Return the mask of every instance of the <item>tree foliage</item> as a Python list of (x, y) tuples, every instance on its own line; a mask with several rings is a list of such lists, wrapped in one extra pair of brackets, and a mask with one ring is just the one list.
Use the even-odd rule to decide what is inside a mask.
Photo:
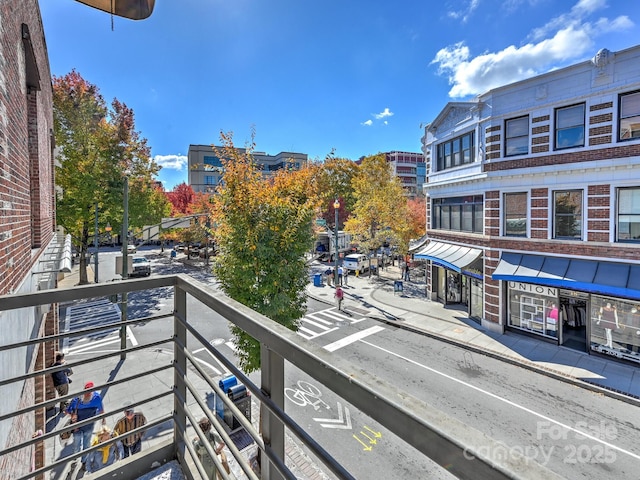
[[(251, 154), (253, 145), (244, 154), (234, 148), (231, 134), (221, 134), (223, 150), (218, 156), (222, 159), (224, 171), (221, 185), (213, 203), (216, 241), (220, 252), (214, 264), (214, 271), (223, 291), (232, 298), (292, 330), (296, 330), (306, 311), (305, 287), (308, 282), (308, 273), (304, 255), (313, 243), (312, 226), (317, 200), (309, 193), (314, 182), (313, 169), (305, 167), (298, 171), (280, 171), (268, 179), (263, 178)], [(260, 368), (260, 345), (256, 340), (234, 325), (232, 331), (238, 351), (240, 367), (248, 373)]]
[(108, 223), (116, 233), (121, 231), (124, 207), (123, 203), (124, 171), (130, 175), (131, 209), (130, 226), (140, 227), (145, 223), (160, 223), (162, 214), (168, 211), (166, 201), (153, 187), (153, 178), (160, 169), (150, 157), (150, 150), (145, 139), (136, 131), (133, 111), (115, 98), (109, 107), (96, 86), (88, 82), (74, 70), (65, 76), (53, 77), (54, 131), (59, 164), (56, 168), (56, 183), (62, 189), (57, 204), (58, 221), (71, 236), (80, 253), (80, 283), (87, 283), (86, 262), (86, 253), (94, 232), (95, 206), (99, 207), (98, 224), (101, 233)]
[(167, 192), (167, 197), (171, 203), (172, 208), (171, 215), (174, 216), (185, 215), (191, 213), (191, 205), (194, 200), (196, 195), (192, 187), (184, 182), (182, 182), (174, 187), (174, 188), (171, 192)]
[(339, 224), (343, 224), (346, 220), (356, 201), (352, 184), (353, 179), (358, 171), (358, 165), (354, 162), (350, 160), (342, 158), (337, 158), (330, 155), (325, 160), (323, 164), (317, 166), (315, 171), (316, 187), (316, 193), (320, 209), (319, 216), (325, 219), (328, 225), (335, 223), (333, 206), (335, 198), (340, 199), (339, 220)]
[(407, 200), (408, 218), (408, 234), (410, 239), (417, 239), (423, 237), (426, 233), (426, 200), (423, 196)]
[(393, 173), (383, 154), (379, 154), (365, 158), (359, 166), (358, 171), (352, 182), (353, 190), (356, 200), (349, 218), (345, 224), (345, 230), (353, 234), (361, 249), (365, 251), (378, 249), (388, 242), (397, 245), (402, 253), (407, 250), (409, 230), (407, 221), (408, 215), (407, 204), (400, 181)]

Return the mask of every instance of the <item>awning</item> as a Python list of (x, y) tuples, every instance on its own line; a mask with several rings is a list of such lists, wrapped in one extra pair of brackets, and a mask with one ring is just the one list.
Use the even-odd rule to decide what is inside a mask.
[(497, 267), (491, 277), (495, 280), (499, 280), (528, 283), (571, 289), (600, 294), (640, 300), (640, 265), (600, 261), (573, 259), (562, 257), (552, 257), (537, 255), (504, 253)]
[(424, 236), (419, 239), (412, 241), (409, 242), (409, 244), (408, 253), (411, 254), (421, 249), (429, 240), (428, 234), (425, 234)]
[(422, 250), (414, 255), (414, 258), (431, 260), (459, 273), (471, 264), (482, 255), (483, 251), (479, 249), (446, 243), (442, 242), (432, 241)]

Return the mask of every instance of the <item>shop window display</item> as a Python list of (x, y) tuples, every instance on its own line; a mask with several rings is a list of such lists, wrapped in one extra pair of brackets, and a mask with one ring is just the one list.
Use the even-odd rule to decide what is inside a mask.
[(556, 297), (552, 297), (532, 292), (524, 292), (512, 288), (509, 292), (509, 325), (518, 328), (540, 334), (546, 336), (557, 337), (558, 333), (558, 314), (557, 301)]
[(593, 350), (634, 361), (640, 361), (640, 304), (626, 301), (593, 295), (591, 305), (591, 346)]

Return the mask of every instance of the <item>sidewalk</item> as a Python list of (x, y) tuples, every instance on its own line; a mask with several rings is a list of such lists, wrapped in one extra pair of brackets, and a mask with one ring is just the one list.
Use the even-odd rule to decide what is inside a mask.
[[(360, 304), (373, 312), (370, 317), (389, 324), (446, 341), (483, 354), (492, 356), (539, 372), (640, 406), (640, 369), (617, 361), (551, 344), (536, 339), (510, 332), (502, 334), (489, 331), (468, 317), (465, 307), (446, 306), (426, 298), (424, 280), (403, 281), (403, 292), (394, 292), (394, 281), (401, 279), (400, 267), (390, 265), (380, 272), (380, 277), (369, 277), (367, 273), (358, 277), (349, 275), (348, 286), (343, 286), (345, 295), (344, 306), (348, 311), (349, 305)], [(307, 294), (314, 299), (334, 304), (334, 288), (326, 285), (314, 286), (312, 281), (307, 288)], [(319, 273), (327, 267), (318, 264), (315, 273)]]

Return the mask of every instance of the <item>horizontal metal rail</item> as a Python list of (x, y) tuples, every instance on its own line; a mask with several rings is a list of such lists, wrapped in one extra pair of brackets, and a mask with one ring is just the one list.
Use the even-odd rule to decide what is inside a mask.
[[(272, 352), (318, 381), (349, 403), (428, 457), (441, 465), (447, 465), (447, 471), (460, 478), (476, 480), (518, 478), (526, 479), (559, 478), (554, 473), (529, 459), (510, 456), (494, 460), (468, 446), (475, 445), (497, 447), (497, 443), (481, 432), (437, 410), (425, 402), (381, 380), (370, 372), (359, 368), (302, 338), (294, 332), (184, 274), (83, 286), (0, 297), (0, 311), (94, 298), (128, 292), (170, 287), (174, 288), (174, 296), (190, 296), (249, 334)], [(275, 418), (307, 443), (315, 455), (341, 478), (353, 478), (343, 468), (276, 404), (215, 349), (190, 325), (187, 318), (180, 318), (176, 312), (174, 318), (183, 323), (189, 333), (231, 371), (236, 372), (238, 377)], [(173, 338), (175, 358), (187, 358), (201, 374), (185, 345)], [(188, 452), (194, 453), (186, 436), (186, 425), (176, 425), (174, 443), (184, 443)], [(273, 457), (270, 445), (263, 445), (271, 463), (286, 477), (286, 469), (283, 458)], [(0, 386), (49, 373), (53, 369), (27, 373), (0, 382)], [(57, 461), (22, 478), (31, 478), (83, 454), (82, 452)], [(168, 342), (162, 341), (126, 349), (126, 352), (147, 349), (151, 346)], [(179, 372), (184, 376), (189, 393), (195, 393), (193, 384), (187, 378), (189, 372)], [(119, 352), (93, 357), (90, 362), (120, 355)], [(182, 422), (185, 416), (174, 412), (172, 418), (175, 424)], [(180, 403), (178, 397), (178, 392), (174, 386), (173, 393), (176, 405)], [(20, 446), (31, 445), (42, 438), (23, 442)], [(191, 412), (184, 412), (192, 424), (195, 418)], [(207, 382), (219, 394), (219, 389), (204, 375)], [(93, 421), (108, 416), (104, 413), (89, 420)], [(26, 413), (38, 407), (32, 406), (21, 410)], [(16, 446), (0, 454), (15, 451)]]

